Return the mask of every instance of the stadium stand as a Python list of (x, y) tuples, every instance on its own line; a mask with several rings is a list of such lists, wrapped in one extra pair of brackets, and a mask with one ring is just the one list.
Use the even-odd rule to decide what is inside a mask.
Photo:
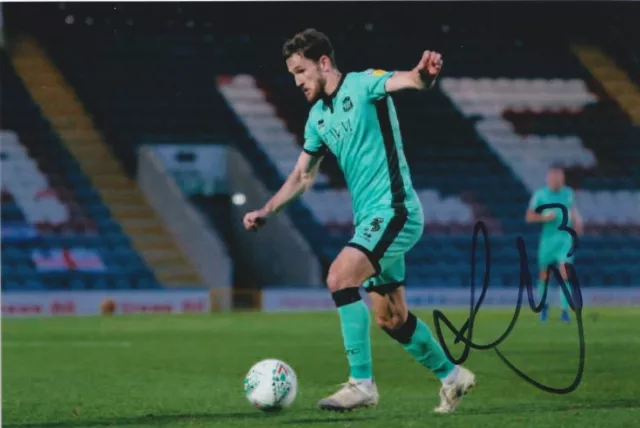
[[(583, 284), (630, 285), (638, 272), (640, 256), (640, 181), (639, 134), (621, 105), (560, 34), (532, 42), (525, 29), (506, 28), (489, 30), (471, 21), (457, 26), (439, 25), (417, 38), (378, 15), (363, 17), (349, 27), (348, 17), (339, 17), (322, 29), (334, 37), (340, 68), (348, 70), (409, 68), (432, 36), (437, 40), (434, 47), (445, 53), (445, 73), (437, 88), (427, 94), (402, 94), (395, 97), (410, 166), (426, 212), (426, 234), (408, 257), (408, 282), (417, 285), (468, 285), (470, 233), (476, 220), (484, 220), (491, 232), (493, 282), (506, 286), (518, 284), (519, 269), (515, 238), (522, 234), (527, 244), (530, 267), (535, 266), (536, 228), (524, 225), (524, 212), (533, 190), (543, 184), (545, 168), (552, 162), (562, 161), (568, 169), (569, 184), (577, 189), (577, 203), (587, 223), (587, 234), (582, 237), (577, 260)], [(159, 142), (216, 142), (238, 146), (270, 190), (277, 190), (298, 156), (308, 106), (288, 75), (278, 53), (283, 37), (268, 25), (250, 17), (232, 33), (222, 17), (199, 18), (196, 8), (183, 8), (173, 17), (170, 6), (159, 9), (157, 22), (151, 22), (132, 6), (115, 17), (110, 14), (108, 26), (116, 35), (104, 35), (104, 28), (61, 29), (56, 38), (40, 38), (59, 68), (71, 82), (131, 174), (135, 169), (135, 149), (138, 144)], [(327, 159), (315, 188), (289, 209), (288, 213), (326, 266), (349, 237), (352, 229), (350, 201), (335, 160)], [(293, 25), (285, 22), (278, 31), (286, 32)], [(627, 56), (629, 51), (617, 50), (616, 57)], [(405, 11), (407, 22), (418, 19)], [(211, 208), (201, 203), (197, 204), (211, 214)], [(215, 223), (224, 216), (212, 214)], [(447, 33), (446, 41), (436, 38)], [(331, 28), (342, 28), (334, 35)]]
[(62, 146), (57, 135), (53, 132), (28, 94), (3, 50), (1, 63), (2, 89), (1, 105), (2, 127), (2, 152), (2, 290), (25, 290), (60, 289), (76, 290), (91, 289), (146, 289), (159, 287), (158, 281), (132, 246), (130, 242), (74, 159)]
[[(415, 183), (422, 195), (431, 194), (431, 200), (422, 199), (427, 213), (427, 234), (409, 257), (408, 281), (425, 284), (460, 283), (460, 272), (465, 270), (465, 247), (455, 240), (465, 231), (455, 227), (437, 227), (441, 225), (470, 224), (484, 212), (493, 223), (492, 232), (503, 231), (502, 236), (491, 237), (500, 249), (494, 254), (497, 263), (493, 271), (496, 281), (505, 285), (517, 283), (517, 256), (513, 243), (517, 234), (523, 234), (522, 216), (531, 193), (542, 184), (546, 170), (551, 163), (562, 162), (570, 171), (569, 182), (577, 187), (576, 200), (591, 233), (625, 234), (637, 232), (639, 218), (637, 153), (630, 124), (619, 121), (620, 111), (597, 91), (597, 84), (566, 47), (556, 48), (550, 57), (540, 49), (496, 42), (477, 46), (452, 58), (453, 77), (443, 78), (440, 88), (451, 104), (436, 95), (429, 100), (399, 95), (396, 100), (405, 138), (405, 144)], [(258, 84), (249, 75), (222, 80), (222, 91), (262, 150), (270, 156), (281, 172), (290, 169), (301, 141), (304, 120), (302, 98), (288, 76), (282, 74)], [(330, 164), (316, 188), (303, 198), (319, 222), (333, 231), (337, 223), (342, 226), (341, 243), (349, 238), (351, 217), (349, 200), (340, 177)], [(610, 284), (629, 283), (627, 261), (639, 256), (637, 237), (606, 237), (598, 239), (606, 249), (619, 248), (620, 254), (608, 253), (610, 266), (580, 265), (587, 282)], [(601, 253), (597, 246), (583, 245), (581, 255), (587, 261), (595, 261)], [(462, 195), (481, 206), (471, 219), (472, 208), (462, 202)], [(374, 44), (390, 63), (393, 50), (383, 50), (384, 41)], [(526, 227), (525, 240), (535, 249), (535, 232)], [(495, 49), (501, 52), (502, 61), (485, 61)], [(437, 192), (450, 195), (447, 203), (438, 203)], [(587, 235), (582, 242), (593, 244), (598, 241)], [(611, 153), (624, 153), (626, 158), (612, 158)], [(619, 170), (616, 176), (607, 165), (615, 165)], [(253, 107), (248, 111), (242, 108), (245, 101)], [(614, 140), (619, 151), (609, 150)], [(457, 70), (464, 70), (460, 76), (455, 76)], [(439, 248), (436, 255), (429, 248)], [(535, 260), (530, 251), (530, 264)], [(282, 124), (289, 123), (289, 131)]]

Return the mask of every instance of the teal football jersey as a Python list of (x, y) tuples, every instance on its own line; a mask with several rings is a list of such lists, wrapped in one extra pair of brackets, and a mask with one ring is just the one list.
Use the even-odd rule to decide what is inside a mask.
[[(572, 226), (572, 220), (570, 214), (574, 204), (574, 194), (571, 188), (564, 186), (556, 192), (546, 186), (538, 190), (533, 194), (529, 204), (529, 208), (534, 210), (541, 205), (555, 203), (562, 204), (567, 208), (568, 222), (568, 226)], [(556, 215), (556, 219), (551, 222), (544, 223), (542, 227), (542, 237), (563, 237), (570, 240), (570, 235), (563, 231), (557, 230), (562, 220), (562, 214), (561, 209), (547, 209), (543, 210), (542, 214), (546, 214), (550, 211), (554, 211)]]
[(363, 72), (354, 72), (344, 75), (337, 88), (331, 96), (325, 96), (313, 105), (306, 123), (304, 149), (307, 153), (314, 155), (323, 155), (327, 150), (334, 154), (344, 174), (352, 199), (355, 223), (357, 224), (369, 214), (378, 210), (407, 208), (413, 205), (419, 205), (417, 195), (413, 187), (409, 169), (404, 152), (398, 119), (393, 101), (385, 89), (385, 82), (393, 73), (380, 70), (370, 70)]

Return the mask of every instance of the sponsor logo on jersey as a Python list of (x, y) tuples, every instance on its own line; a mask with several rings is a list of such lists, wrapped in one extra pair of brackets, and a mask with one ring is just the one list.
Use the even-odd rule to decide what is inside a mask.
[(372, 220), (371, 225), (371, 230), (372, 232), (376, 232), (380, 230), (380, 224), (385, 220), (382, 218), (376, 218)]
[(351, 120), (349, 118), (346, 120), (341, 122), (333, 127), (329, 127), (328, 131), (321, 134), (322, 138), (326, 141), (332, 141), (337, 143), (341, 139), (350, 137), (353, 132), (353, 128)]

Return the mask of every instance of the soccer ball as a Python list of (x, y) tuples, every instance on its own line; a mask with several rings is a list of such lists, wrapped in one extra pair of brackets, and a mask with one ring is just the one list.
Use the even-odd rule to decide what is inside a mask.
[(245, 377), (244, 384), (244, 389), (245, 395), (250, 403), (255, 407), (266, 412), (279, 411), (289, 407), (294, 402), (297, 392), (297, 376), (291, 367), (284, 362), (276, 359), (265, 359), (253, 365)]

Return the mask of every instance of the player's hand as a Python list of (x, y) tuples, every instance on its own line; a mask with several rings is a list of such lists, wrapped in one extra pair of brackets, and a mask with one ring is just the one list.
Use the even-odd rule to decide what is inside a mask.
[(556, 215), (554, 212), (550, 212), (548, 213), (543, 215), (543, 218), (545, 222), (551, 222), (555, 220), (556, 219)]
[(256, 210), (245, 214), (243, 220), (243, 224), (246, 230), (251, 231), (256, 231), (266, 223), (267, 215), (263, 210)]
[(423, 80), (429, 81), (433, 79), (438, 76), (442, 67), (443, 62), (441, 54), (437, 52), (433, 51), (425, 51), (423, 55), (416, 68)]

